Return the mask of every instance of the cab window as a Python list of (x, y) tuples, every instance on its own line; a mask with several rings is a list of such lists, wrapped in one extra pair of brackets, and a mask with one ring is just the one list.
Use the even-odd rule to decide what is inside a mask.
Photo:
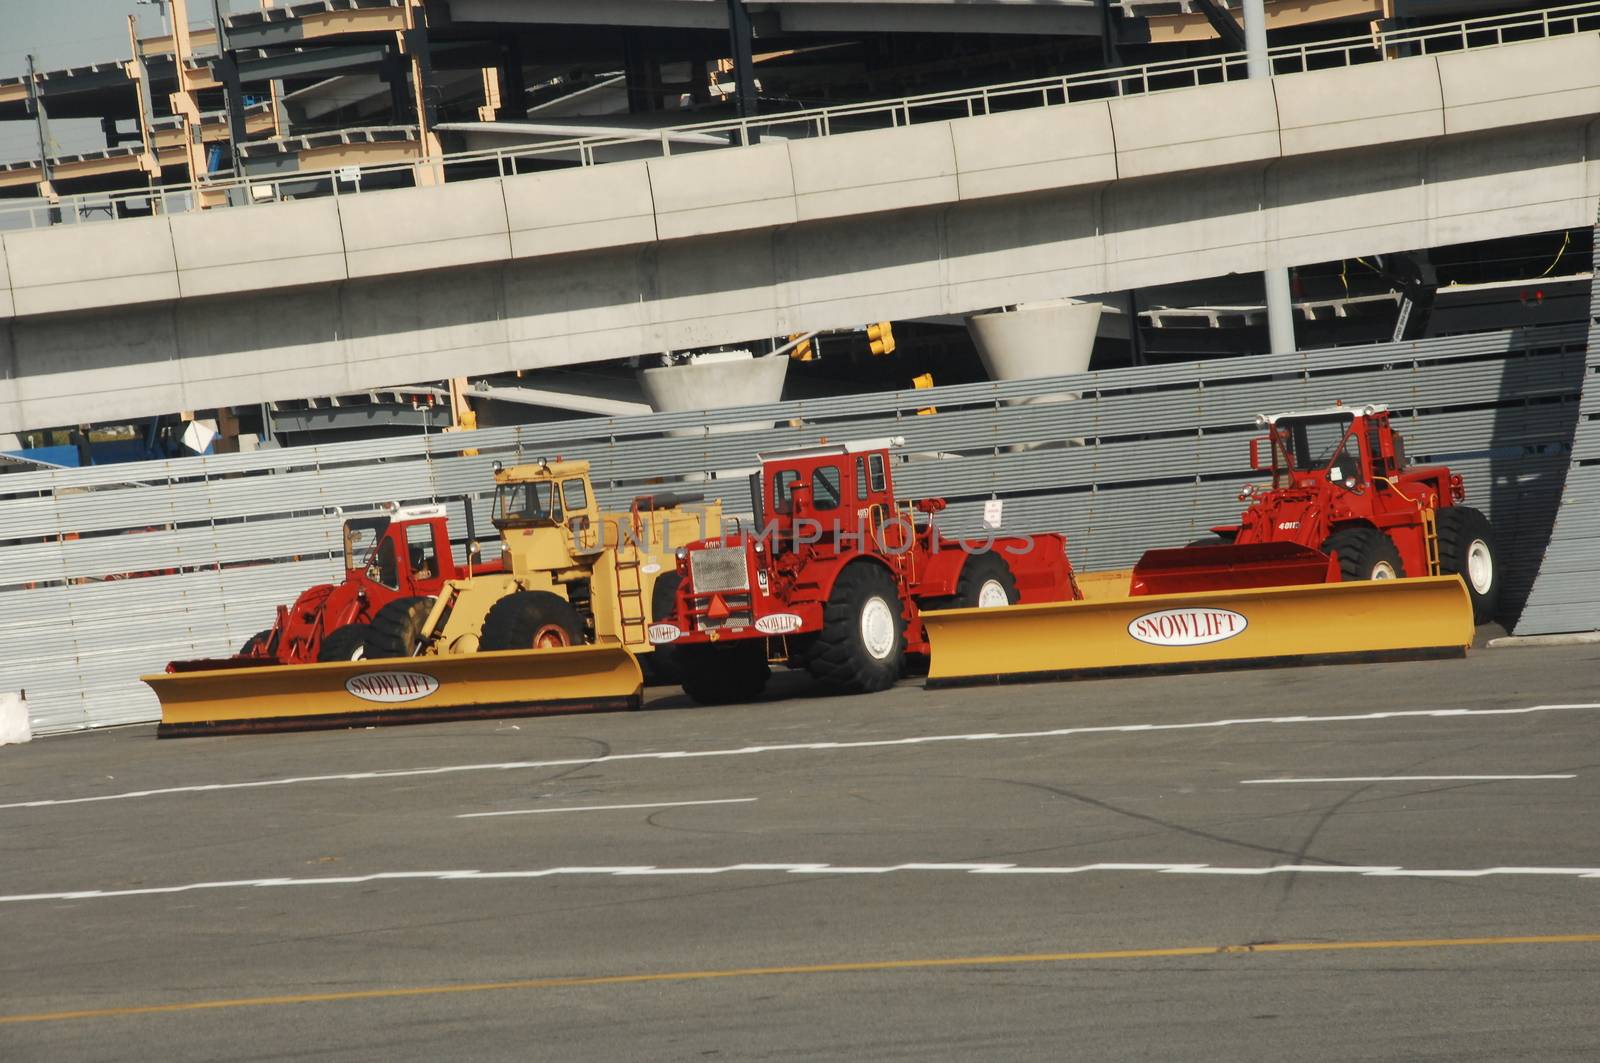
[(1293, 470), (1300, 472), (1315, 472), (1339, 470), (1339, 478), (1361, 477), (1361, 466), (1359, 440), (1351, 431), (1352, 419), (1348, 414), (1280, 422), (1277, 429), (1277, 447)]
[(406, 533), (409, 565), (414, 579), (427, 580), (434, 578), (439, 572), (435, 552), (433, 526), (429, 524), (407, 526)]
[(785, 469), (776, 473), (773, 484), (774, 513), (787, 514), (791, 513), (793, 508), (790, 493), (791, 486), (800, 479), (800, 474), (797, 470)]
[(842, 499), (840, 468), (833, 466), (820, 466), (813, 471), (811, 481), (812, 495), (814, 508), (820, 511), (837, 509)]
[(880, 454), (873, 454), (869, 456), (870, 472), (870, 483), (871, 491), (875, 493), (886, 491), (886, 475), (884, 457)]
[(398, 589), (399, 581), (395, 542), (393, 536), (385, 536), (377, 548), (375, 564), (377, 581), (392, 589)]
[(550, 525), (560, 520), (559, 500), (555, 496), (554, 484), (547, 480), (522, 483), (502, 484), (496, 490), (493, 519), (497, 527), (539, 525)]
[(587, 502), (585, 488), (583, 480), (574, 478), (563, 482), (563, 503), (567, 511), (581, 510), (587, 507)]
[(858, 457), (856, 461), (855, 477), (856, 485), (856, 497), (864, 502), (869, 496), (868, 481), (865, 457)]

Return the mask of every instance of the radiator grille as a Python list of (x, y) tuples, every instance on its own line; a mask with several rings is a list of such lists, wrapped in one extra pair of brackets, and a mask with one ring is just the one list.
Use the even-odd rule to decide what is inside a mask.
[(689, 552), (691, 577), (694, 592), (700, 594), (716, 592), (749, 590), (749, 580), (745, 549), (741, 547), (714, 547)]

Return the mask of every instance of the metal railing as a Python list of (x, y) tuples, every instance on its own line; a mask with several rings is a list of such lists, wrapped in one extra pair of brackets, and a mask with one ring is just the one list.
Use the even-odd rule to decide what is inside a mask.
[[(358, 194), (364, 189), (409, 186), (417, 169), (438, 166), (446, 179), (466, 180), (612, 162), (620, 148), (636, 158), (641, 148), (665, 158), (673, 153), (758, 144), (768, 139), (800, 139), (1097, 100), (1138, 96), (1243, 79), (1247, 63), (1244, 52), (1188, 58), (912, 96), (594, 136), (573, 137), (530, 145), (451, 153), (437, 160), (360, 166), (358, 180), (349, 180), (356, 166), (264, 177), (222, 176), (204, 182), (64, 197), (56, 204), (37, 203), (0, 209), (0, 230), (179, 212), (192, 209), (198, 191), (225, 196), (230, 206), (242, 206), (305, 197)], [(1389, 31), (1270, 49), (1269, 58), (1273, 75), (1302, 73), (1407, 57), (1496, 46), (1600, 30), (1600, 0), (1531, 12), (1483, 17), (1437, 26)]]

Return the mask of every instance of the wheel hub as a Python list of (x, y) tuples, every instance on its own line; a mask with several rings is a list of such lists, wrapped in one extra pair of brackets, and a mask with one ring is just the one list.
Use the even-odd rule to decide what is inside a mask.
[(532, 648), (541, 649), (566, 647), (571, 644), (567, 632), (557, 624), (549, 624), (539, 628), (535, 633), (532, 643)]
[(1388, 580), (1397, 578), (1395, 570), (1389, 562), (1382, 561), (1375, 564), (1369, 578), (1373, 580)]
[(988, 580), (983, 583), (978, 593), (977, 606), (981, 608), (1003, 607), (1011, 604), (1009, 596), (1001, 583), (996, 580)]
[(860, 624), (862, 643), (869, 656), (878, 661), (886, 660), (892, 653), (895, 645), (896, 633), (894, 611), (883, 597), (874, 596), (865, 603), (861, 611)]
[(1488, 593), (1493, 583), (1494, 565), (1492, 554), (1487, 543), (1480, 539), (1474, 539), (1468, 548), (1466, 569), (1469, 581), (1474, 591), (1481, 596)]

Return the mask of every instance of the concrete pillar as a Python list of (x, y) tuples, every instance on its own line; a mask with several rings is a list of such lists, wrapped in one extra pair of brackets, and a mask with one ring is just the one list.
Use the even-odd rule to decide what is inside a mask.
[(1246, 45), (1248, 78), (1253, 79), (1271, 76), (1268, 52), (1264, 0), (1242, 0), (1242, 11)]
[(1292, 295), (1288, 270), (1284, 268), (1268, 268), (1264, 273), (1265, 297), (1268, 319), (1270, 350), (1273, 354), (1292, 353), (1297, 349), (1294, 324)]
[[(989, 378), (999, 381), (1035, 378), (1084, 372), (1088, 369), (1102, 308), (1101, 303), (1062, 300), (1020, 305), (1014, 309), (973, 314), (965, 322)], [(1070, 396), (1044, 396), (1054, 402)]]
[[(772, 403), (780, 400), (790, 359), (786, 357), (754, 357), (751, 351), (731, 351), (697, 355), (687, 364), (637, 370), (637, 377), (645, 399), (659, 413), (717, 409), (735, 406)], [(757, 421), (714, 426), (708, 429), (682, 429), (672, 432), (677, 435), (719, 434), (772, 428), (772, 422)]]
[[(1291, 288), (1287, 268), (1268, 268), (1264, 274), (1265, 301), (1267, 312), (1271, 353), (1291, 353), (1296, 349)], [(1242, 9), (1246, 42), (1248, 76), (1252, 79), (1272, 77), (1263, 0), (1243, 0)]]

